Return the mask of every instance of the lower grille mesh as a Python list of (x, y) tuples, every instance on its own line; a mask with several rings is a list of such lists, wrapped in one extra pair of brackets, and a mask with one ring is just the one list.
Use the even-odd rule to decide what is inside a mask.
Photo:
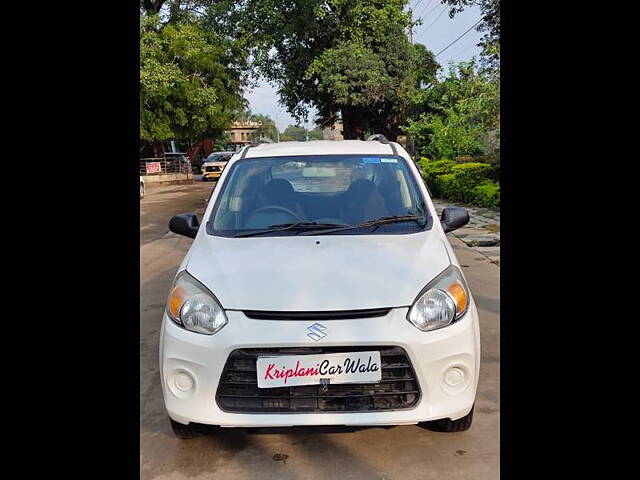
[[(223, 371), (216, 396), (217, 405), (224, 411), (240, 413), (326, 412), (353, 412), (395, 410), (410, 408), (416, 405), (420, 396), (420, 389), (409, 358), (403, 348), (391, 346), (366, 346), (362, 347), (318, 347), (243, 349), (235, 350), (229, 355)], [(314, 385), (259, 389), (257, 385), (256, 368), (256, 357), (263, 355), (292, 355), (340, 353), (341, 352), (380, 351), (382, 380), (378, 384), (329, 384), (325, 393), (320, 385)]]

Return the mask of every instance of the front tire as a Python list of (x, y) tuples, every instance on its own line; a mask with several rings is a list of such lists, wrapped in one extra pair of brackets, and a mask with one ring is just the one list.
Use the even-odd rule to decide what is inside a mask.
[(465, 416), (456, 420), (452, 420), (448, 418), (436, 420), (434, 421), (421, 423), (421, 426), (429, 430), (439, 432), (460, 432), (468, 430), (472, 423), (474, 410), (473, 406), (469, 413)]
[(174, 435), (178, 438), (183, 440), (196, 438), (203, 435), (205, 433), (205, 429), (203, 425), (195, 424), (191, 423), (187, 425), (177, 422), (170, 418), (169, 418)]

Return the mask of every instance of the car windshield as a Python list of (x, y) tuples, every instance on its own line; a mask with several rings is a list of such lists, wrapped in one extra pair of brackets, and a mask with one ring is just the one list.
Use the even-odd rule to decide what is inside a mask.
[(332, 234), (360, 234), (413, 233), (430, 227), (430, 218), (422, 196), (405, 160), (397, 156), (332, 155), (327, 156), (314, 156), (257, 158), (239, 160), (231, 166), (207, 223), (207, 233), (220, 236), (275, 236), (309, 234), (322, 234), (323, 229)]
[(207, 163), (208, 162), (227, 162), (231, 158), (232, 154), (213, 154), (206, 158)]

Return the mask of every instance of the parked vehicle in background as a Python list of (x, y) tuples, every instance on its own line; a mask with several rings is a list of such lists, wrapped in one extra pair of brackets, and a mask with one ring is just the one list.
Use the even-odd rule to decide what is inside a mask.
[(202, 424), (229, 427), (271, 427), (317, 425), (378, 425), (421, 424), (436, 431), (459, 432), (471, 427), (480, 367), (479, 314), (459, 263), (446, 235), (470, 221), (464, 208), (444, 208), (440, 220), (415, 164), (401, 145), (381, 139), (377, 141), (332, 141), (286, 142), (248, 147), (230, 160), (206, 208), (201, 226), (194, 213), (177, 214), (169, 223), (170, 231), (195, 239), (175, 275), (163, 316), (160, 338), (160, 374), (165, 405), (176, 436), (189, 439), (202, 431)]
[(231, 157), (237, 152), (225, 151), (223, 152), (214, 152), (209, 155), (201, 167), (202, 179), (204, 181), (212, 180), (219, 178)]
[(145, 192), (145, 182), (142, 176), (140, 176), (140, 199), (144, 198)]

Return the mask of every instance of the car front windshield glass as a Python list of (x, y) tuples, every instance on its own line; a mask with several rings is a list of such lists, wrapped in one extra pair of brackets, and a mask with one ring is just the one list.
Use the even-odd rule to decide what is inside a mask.
[[(278, 157), (245, 159), (235, 162), (227, 176), (207, 224), (207, 232), (220, 236), (249, 236), (256, 231), (261, 236), (297, 235), (305, 231), (332, 228), (330, 234), (413, 233), (429, 227), (429, 214), (415, 180), (405, 160), (397, 156), (335, 155), (320, 156)], [(381, 220), (377, 225), (358, 225)]]

